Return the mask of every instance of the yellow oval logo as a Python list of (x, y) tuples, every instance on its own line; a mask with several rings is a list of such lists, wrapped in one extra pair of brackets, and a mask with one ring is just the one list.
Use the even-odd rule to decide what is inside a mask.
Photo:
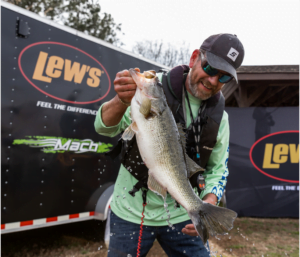
[(95, 58), (82, 50), (70, 45), (58, 42), (38, 42), (25, 47), (21, 52), (18, 59), (19, 69), (26, 80), (35, 88), (46, 95), (60, 101), (76, 104), (89, 104), (99, 101), (108, 95), (111, 87), (111, 80), (104, 66)]
[(276, 132), (261, 138), (253, 144), (250, 150), (250, 159), (255, 168), (260, 172), (265, 175), (274, 179), (286, 182), (295, 183), (299, 183), (299, 131), (283, 131), (279, 132)]

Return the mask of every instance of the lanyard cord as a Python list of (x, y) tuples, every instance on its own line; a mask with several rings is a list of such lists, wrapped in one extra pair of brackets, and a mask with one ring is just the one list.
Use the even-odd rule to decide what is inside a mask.
[(143, 189), (142, 187), (141, 191), (142, 190), (143, 206), (143, 208), (141, 220), (140, 231), (138, 240), (137, 253), (137, 257), (140, 256), (141, 244), (142, 240), (143, 226), (144, 220), (145, 214), (144, 216), (145, 208), (147, 204), (146, 197), (147, 199), (147, 193), (148, 189)]
[[(204, 111), (205, 107), (205, 102), (202, 101), (200, 107), (199, 106), (198, 116), (194, 122), (192, 111), (188, 95), (187, 90), (184, 83), (184, 85), (183, 85), (185, 92), (185, 96), (187, 100), (189, 109), (190, 110), (191, 122), (194, 135), (195, 139), (197, 155), (197, 159), (200, 159), (200, 149), (199, 151), (200, 137), (201, 132), (200, 119), (201, 113)], [(198, 123), (198, 126), (196, 126), (196, 122)]]

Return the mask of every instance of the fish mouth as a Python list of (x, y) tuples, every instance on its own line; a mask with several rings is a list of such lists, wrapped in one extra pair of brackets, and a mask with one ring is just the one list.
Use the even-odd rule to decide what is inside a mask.
[(130, 74), (135, 82), (138, 88), (142, 90), (143, 88), (143, 81), (145, 80), (145, 76), (141, 73), (133, 69), (129, 69)]

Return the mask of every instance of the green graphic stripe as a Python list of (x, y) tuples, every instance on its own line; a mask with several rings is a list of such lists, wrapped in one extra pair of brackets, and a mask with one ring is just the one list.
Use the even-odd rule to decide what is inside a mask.
[[(81, 140), (77, 139), (67, 138), (48, 136), (24, 136), (29, 139), (16, 139), (13, 141), (13, 145), (27, 145), (31, 147), (37, 147), (44, 148), (40, 150), (46, 153), (63, 153), (67, 150), (54, 150), (54, 148), (57, 142), (57, 140), (61, 140), (61, 145), (63, 145), (69, 141), (70, 139), (72, 145), (72, 142), (77, 142), (81, 143), (88, 142), (95, 144), (97, 144), (97, 153), (103, 153), (109, 151), (112, 146), (113, 148), (113, 145), (109, 143), (108, 144), (104, 143), (96, 143), (91, 140)], [(92, 151), (87, 151), (90, 152), (94, 152)]]

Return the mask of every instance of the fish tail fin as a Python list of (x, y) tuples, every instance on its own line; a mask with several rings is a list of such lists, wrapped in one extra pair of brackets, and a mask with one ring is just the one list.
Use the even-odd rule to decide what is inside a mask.
[(208, 203), (203, 202), (197, 210), (189, 212), (189, 215), (196, 229), (204, 244), (208, 241), (209, 235), (214, 236), (218, 234), (223, 235), (233, 228), (233, 223), (236, 217), (237, 217), (237, 213), (231, 210), (221, 207), (216, 206)]

